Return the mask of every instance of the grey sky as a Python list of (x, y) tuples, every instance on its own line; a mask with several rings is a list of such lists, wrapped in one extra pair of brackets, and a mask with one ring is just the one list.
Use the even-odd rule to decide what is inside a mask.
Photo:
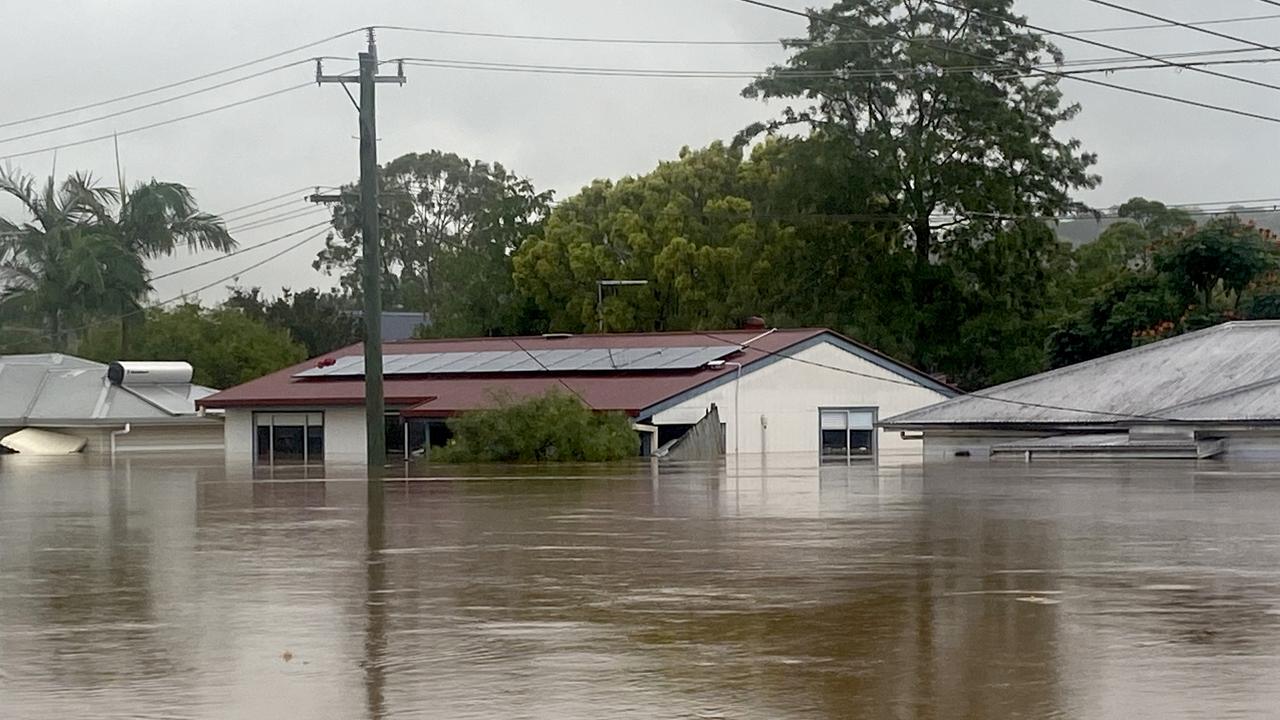
[[(8, 60), (0, 123), (129, 93), (242, 62), (360, 26), (380, 24), (505, 33), (714, 40), (765, 40), (802, 34), (805, 21), (730, 0), (437, 0), (363, 2), (312, 0), (308, 2), (119, 0), (36, 2), (0, 0), (5, 20), (0, 31)], [(593, 179), (645, 172), (686, 145), (701, 147), (777, 110), (738, 96), (744, 80), (572, 77), (409, 67), (406, 87), (381, 86), (379, 100), (380, 159), (436, 148), (502, 164), (563, 197)], [(160, 178), (188, 183), (205, 209), (218, 213), (308, 185), (330, 185), (353, 180), (358, 166), (354, 109), (338, 86), (311, 87), (119, 139), (123, 164), (128, 179)], [(1278, 197), (1268, 164), (1280, 126), (1064, 81), (1067, 97), (1085, 105), (1081, 117), (1063, 130), (1099, 154), (1104, 185), (1081, 199), (1103, 207), (1139, 194), (1176, 203)], [(384, 31), (379, 34), (379, 55), (545, 64), (754, 71), (784, 57), (777, 47), (592, 45), (452, 37)], [(302, 65), (216, 91), (98, 123), (0, 145), (1, 156), (136, 127), (309, 81), (314, 68)], [(1189, 73), (1164, 70), (1094, 76), (1112, 82), (1280, 116), (1280, 93)], [(1021, 0), (1017, 6), (1036, 24), (1061, 31), (1149, 22), (1081, 0)], [(321, 240), (317, 240), (239, 278), (241, 285), (261, 285), (267, 292), (333, 283), (309, 267)], [(1279, 14), (1280, 9), (1255, 0), (1119, 0), (1124, 4), (1184, 20)], [(1232, 43), (1180, 29), (1164, 29), (1087, 36), (1151, 54), (1234, 47)], [(287, 241), (156, 282), (158, 300), (213, 282), (287, 246)], [(82, 169), (111, 180), (116, 172), (110, 141), (59, 150), (57, 174)], [(354, 56), (363, 46), (362, 36), (352, 36), (182, 89), (190, 90), (312, 55)], [(0, 128), (0, 140), (164, 97), (158, 95), (34, 124)], [(236, 234), (242, 245), (257, 243), (324, 219), (317, 214)], [(1215, 26), (1216, 30), (1265, 42), (1280, 29), (1280, 20)], [(1217, 69), (1280, 84), (1280, 64)], [(9, 161), (43, 178), (54, 165), (52, 152)], [(1059, 39), (1069, 58), (1094, 58), (1114, 53)], [(154, 264), (160, 274), (206, 258), (184, 254)], [(352, 69), (355, 63), (327, 62), (329, 73)], [(224, 296), (221, 286), (200, 295), (209, 302)], [(229, 223), (234, 228), (291, 208)], [(14, 204), (0, 201), (0, 213), (15, 214)], [(789, 7), (804, 8), (798, 0), (775, 0)]]

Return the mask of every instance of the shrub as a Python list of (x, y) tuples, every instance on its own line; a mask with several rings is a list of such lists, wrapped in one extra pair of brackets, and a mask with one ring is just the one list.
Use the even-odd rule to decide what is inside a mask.
[(517, 400), (508, 395), (496, 395), (496, 408), (470, 412), (450, 419), (448, 424), (454, 435), (449, 445), (435, 453), (434, 457), (445, 462), (478, 462), (615, 461), (638, 455), (639, 439), (628, 418), (620, 413), (598, 413), (585, 406), (577, 397), (553, 390), (543, 395)]

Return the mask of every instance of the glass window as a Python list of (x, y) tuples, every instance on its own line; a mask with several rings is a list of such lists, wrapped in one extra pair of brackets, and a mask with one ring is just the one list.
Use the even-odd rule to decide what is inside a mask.
[(875, 425), (877, 410), (873, 408), (859, 408), (855, 409), (820, 409), (820, 454), (822, 462), (846, 462), (856, 459), (874, 459), (876, 451), (875, 443), (876, 437)]
[(323, 413), (254, 413), (254, 456), (258, 462), (264, 464), (287, 463), (323, 463), (324, 443)]

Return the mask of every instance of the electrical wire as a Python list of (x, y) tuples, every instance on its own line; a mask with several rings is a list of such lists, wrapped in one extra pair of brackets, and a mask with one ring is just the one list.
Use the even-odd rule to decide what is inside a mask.
[(1197, 26), (1190, 23), (1175, 20), (1104, 0), (1085, 0), (1089, 2), (1104, 7), (1169, 24), (1178, 27), (1247, 45), (1259, 49), (1276, 52), (1280, 52), (1280, 46), (1267, 45), (1246, 39)]
[(364, 28), (355, 28), (349, 30), (268, 55), (210, 72), (136, 92), (57, 111), (21, 119), (0, 123), (0, 129), (53, 118), (139, 97), (197, 82), (275, 59), (333, 41), (364, 30)]
[[(1016, 400), (994, 396), (978, 392), (970, 392), (961, 396), (975, 398), (1037, 409), (1114, 417), (1119, 419), (1167, 422), (1170, 418), (1148, 415), (1121, 413), (1100, 410), (1086, 409)], [(804, 359), (778, 351), (773, 351), (754, 346), (749, 346), (750, 350), (758, 351), (767, 355), (811, 366), (886, 383), (916, 388), (920, 387), (919, 383), (906, 380), (898, 380)], [(739, 342), (733, 339), (722, 337), (703, 331), (695, 331), (695, 334), (719, 341), (741, 346)]]
[[(317, 186), (308, 185), (302, 187), (251, 203), (232, 208), (216, 214), (225, 220), (230, 216), (247, 209), (258, 207), (262, 205), (289, 197), (311, 190)], [(333, 186), (321, 186), (322, 188), (327, 189)]]
[(308, 243), (327, 234), (329, 230), (323, 230), (287, 247), (276, 253), (239, 270), (231, 274), (195, 289), (129, 312), (102, 318), (78, 327), (68, 329), (63, 332), (70, 334), (75, 334), (109, 323), (117, 322), (126, 318), (142, 314), (151, 309), (159, 308), (185, 299), (191, 296), (233, 280), (246, 273), (259, 268)]
[[(994, 58), (957, 47), (935, 45), (923, 40), (877, 30), (871, 32), (903, 42), (962, 54), (986, 62), (999, 63), (1008, 68), (1025, 72), (1030, 75), (1055, 78), (1067, 78), (1083, 83), (1213, 111), (1279, 124), (1279, 117), (1232, 108), (1147, 90), (1120, 85), (1086, 77), (1047, 70), (1040, 70), (1004, 63)], [(739, 2), (844, 28), (860, 32), (866, 30), (814, 13), (796, 10), (760, 0), (734, 0)], [(1089, 0), (1096, 3), (1101, 0)]]
[(88, 144), (144, 131), (190, 119), (241, 106), (254, 102), (306, 88), (311, 86), (311, 81), (299, 85), (283, 88), (234, 102), (156, 122), (111, 133), (44, 147), (37, 149), (0, 155), (0, 160), (4, 160), (35, 155), (71, 147)]
[[(375, 29), (447, 36), (511, 40), (557, 42), (587, 44), (687, 46), (776, 46), (782, 43), (793, 44), (810, 44), (805, 40), (777, 39), (771, 40), (693, 40), (662, 38), (638, 38), (559, 36), (466, 31), (437, 28), (390, 25), (376, 25)], [(1067, 31), (1073, 34), (1094, 34), (1171, 28), (1177, 25), (1163, 24), (1092, 28)], [(1202, 21), (1192, 24), (1201, 25), (1215, 25), (1280, 19), (1280, 15), (1269, 15), (1238, 17)], [(837, 40), (836, 44), (879, 44), (889, 41), (884, 39)], [(1279, 7), (1280, 2), (1268, 2)]]
[(243, 213), (233, 218), (229, 218), (225, 215), (218, 216), (225, 222), (257, 222), (255, 221), (249, 221), (248, 218), (263, 214), (280, 210), (297, 205), (300, 202), (305, 202), (306, 198), (298, 195), (282, 203), (274, 205), (270, 205), (248, 212)]
[[(400, 62), (415, 67), (593, 77), (620, 77), (686, 79), (747, 79), (759, 77), (759, 71), (703, 71), (572, 66), (556, 66), (407, 57), (385, 62)], [(845, 69), (828, 71), (786, 72), (774, 76), (813, 79), (871, 77), (891, 76), (925, 71), (941, 73), (1005, 71), (1008, 66), (996, 65), (973, 65), (930, 68), (908, 67), (867, 70)], [(1063, 77), (1079, 75), (1155, 69), (1196, 69), (1207, 66), (1221, 65), (1268, 64), (1280, 62), (1280, 58), (1251, 58), (1243, 59), (1172, 63), (1161, 61), (1149, 64), (1135, 64), (1057, 71)], [(1009, 77), (1021, 76), (1021, 71), (1009, 70)], [(1050, 69), (1055, 66), (1033, 66), (1037, 69)], [(1264, 85), (1280, 90), (1280, 86)]]
[(316, 215), (323, 213), (327, 215), (328, 210), (322, 207), (310, 206), (305, 208), (300, 208), (266, 218), (251, 221), (246, 224), (229, 228), (229, 232), (239, 233), (253, 230), (291, 220)]
[[(540, 367), (547, 373), (552, 372), (539, 358), (521, 344), (518, 339), (511, 337), (508, 338), (515, 346), (526, 354)], [(561, 376), (556, 375), (557, 381), (579, 399), (588, 408), (594, 407), (578, 391), (570, 386)]]
[(171, 271), (153, 276), (148, 279), (152, 282), (169, 278), (203, 267), (211, 265), (236, 256), (277, 243), (311, 230), (328, 225), (327, 219), (325, 222), (317, 223), (283, 235), (252, 245), (243, 247), (207, 260), (190, 265)]
[(148, 109), (209, 92), (311, 62), (314, 59), (306, 59), (272, 67), (267, 69), (181, 94), (140, 105), (123, 109), (106, 114), (60, 125), (0, 139), (0, 144), (8, 143), (95, 123)]
[(1277, 0), (1259, 0), (1259, 1), (1272, 6), (1280, 7), (1280, 2), (1277, 2)]
[(1145, 60), (1159, 62), (1170, 67), (1179, 68), (1223, 79), (1259, 87), (1280, 91), (1280, 85), (1208, 69), (1194, 64), (1178, 63), (1162, 59), (1156, 56), (1050, 29), (1035, 25), (1022, 20), (1004, 16), (969, 7), (963, 7), (944, 0), (933, 0), (937, 5), (959, 11), (972, 13), (978, 16), (1014, 24), (1020, 27), (1048, 35), (1062, 38), (1100, 48), (1122, 53)]

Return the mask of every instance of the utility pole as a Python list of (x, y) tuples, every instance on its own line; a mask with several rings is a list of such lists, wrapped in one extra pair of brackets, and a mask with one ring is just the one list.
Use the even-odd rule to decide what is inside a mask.
[[(359, 54), (359, 73), (357, 77), (346, 75), (323, 75), (321, 61), (317, 60), (317, 84), (340, 83), (346, 91), (346, 84), (358, 83), (361, 97), (356, 105), (359, 115), (360, 137), (360, 176), (359, 189), (361, 232), (363, 246), (362, 269), (363, 310), (365, 325), (364, 353), (367, 461), (370, 469), (384, 467), (386, 460), (385, 414), (381, 326), (382, 308), (380, 281), (382, 263), (379, 229), (378, 179), (376, 121), (376, 85), (380, 83), (404, 84), (405, 78), (401, 63), (395, 76), (379, 76), (374, 29), (367, 29), (368, 50)], [(329, 200), (330, 196), (317, 198), (317, 200)]]

